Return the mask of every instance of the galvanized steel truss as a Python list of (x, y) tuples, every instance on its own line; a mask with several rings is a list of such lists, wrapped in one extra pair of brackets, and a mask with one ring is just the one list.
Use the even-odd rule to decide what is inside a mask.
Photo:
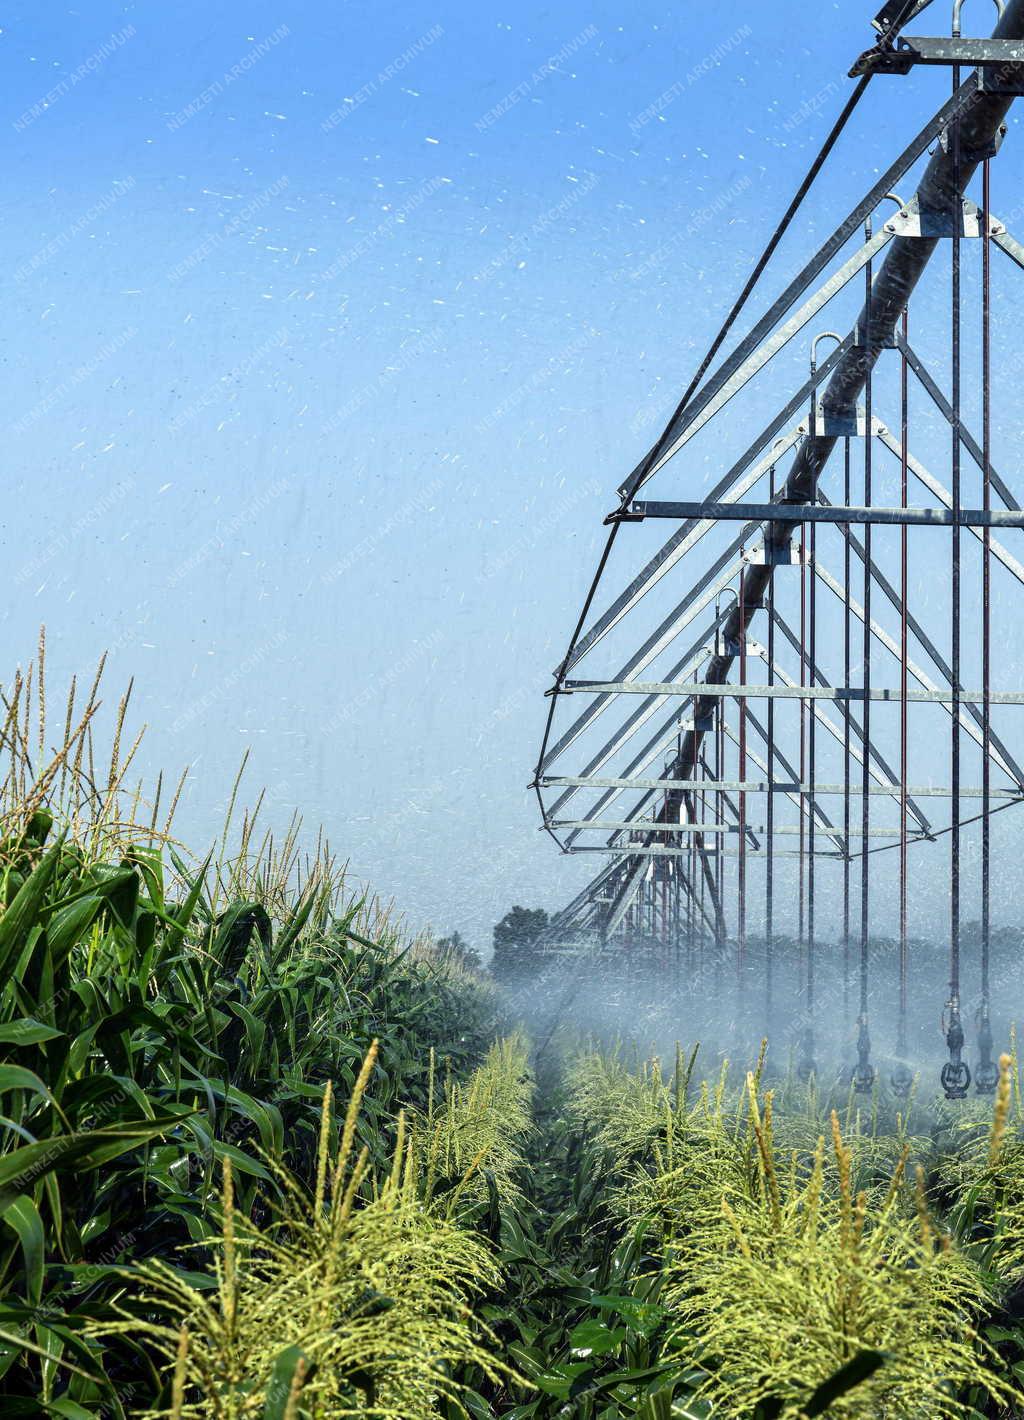
[[(863, 1090), (873, 1084), (867, 989), (872, 840), (893, 840), (899, 854), (901, 1034), (896, 1053), (905, 1052), (908, 856), (913, 843), (949, 836), (950, 960), (944, 1088), (961, 1097), (970, 1083), (960, 1002), (961, 799), (981, 802), (981, 1007), (975, 1080), (982, 1091), (994, 1087), (989, 1002), (991, 814), (1024, 798), (1024, 772), (992, 720), (993, 706), (1024, 706), (1024, 692), (991, 686), (992, 573), (1024, 583), (1024, 566), (992, 532), (1024, 529), (1024, 511), (991, 461), (991, 249), (1024, 268), (1024, 250), (990, 208), (990, 172), (1014, 97), (1024, 91), (1024, 0), (1003, 6), (992, 40), (961, 39), (957, 3), (951, 40), (904, 37), (899, 30), (926, 5), (891, 1), (875, 20), (883, 39), (855, 64), (853, 73), (908, 74), (919, 64), (943, 64), (952, 71), (953, 94), (734, 349), (679, 408), (661, 438), (620, 487), (612, 534), (657, 518), (678, 522), (678, 528), (602, 612), (592, 616), (593, 590), (550, 693), (553, 702), (534, 780), (546, 829), (567, 854), (607, 854), (612, 861), (553, 919), (546, 939), (560, 950), (575, 937), (644, 933), (693, 948), (695, 933), (735, 952), (739, 991), (747, 976), (747, 921), (753, 901), (748, 859), (763, 860), (766, 1010), (771, 1013), (771, 960), (779, 857), (797, 859), (799, 936), (806, 959), (807, 1018), (813, 1021), (817, 864), (829, 860), (841, 865), (844, 957), (858, 956), (858, 1058), (853, 1081)], [(824, 330), (811, 341), (809, 373), (702, 498), (655, 502), (637, 495), (740, 396), (756, 392), (774, 358), (858, 280), (864, 283), (863, 307), (845, 338)], [(948, 396), (908, 339), (909, 302), (919, 279), (938, 248), (948, 252), (951, 349)], [(964, 420), (962, 243), (980, 246), (980, 295), (970, 308), (981, 330), (980, 375), (972, 390), (981, 409), (981, 438), (973, 437)], [(948, 783), (908, 785), (912, 708), (938, 706), (948, 719)], [(968, 630), (980, 640), (980, 686), (963, 688), (962, 528), (981, 544), (981, 609)], [(950, 486), (937, 479), (910, 447), (910, 385), (949, 433)], [(949, 607), (938, 629), (908, 576), (910, 531), (948, 567)], [(584, 678), (577, 668), (609, 639), (625, 650), (646, 598), (664, 599), (674, 581), (687, 589), (607, 675)], [(896, 367), (896, 433), (874, 412), (885, 361)], [(899, 533), (897, 566), (887, 574), (872, 545), (873, 530), (885, 525)], [(897, 706), (897, 748), (887, 749), (871, 718), (878, 703)], [(935, 144), (913, 198), (905, 203), (891, 190)], [(900, 503), (874, 501), (888, 458), (899, 468)], [(978, 751), (981, 785), (961, 784), (961, 741)], [(839, 605), (824, 645), (819, 586)], [(949, 822), (937, 828), (918, 800), (949, 802)], [(835, 451), (842, 452), (842, 475), (827, 497), (823, 476)], [(839, 537), (842, 571), (830, 570), (821, 551), (828, 537)], [(896, 825), (872, 822), (872, 803), (895, 805)], [(838, 757), (842, 780), (818, 778), (825, 753)], [(864, 241), (807, 295), (860, 230)], [(813, 1030), (803, 1041), (803, 1069), (813, 1069)], [(884, 653), (889, 681), (878, 681), (872, 653)], [(875, 227), (875, 212), (887, 198), (897, 207)], [(909, 1075), (899, 1067), (892, 1086), (905, 1094)], [(965, 194), (980, 171), (980, 204)], [(978, 471), (970, 483), (963, 476), (963, 453)], [(662, 679), (643, 678), (648, 668), (666, 663)], [(781, 724), (787, 702), (795, 707), (796, 723)], [(911, 480), (930, 502), (911, 502)], [(835, 343), (824, 360), (816, 358), (825, 338)], [(961, 84), (960, 65), (978, 66)], [(751, 656), (765, 672), (750, 679)], [(750, 632), (763, 622), (763, 645)]]

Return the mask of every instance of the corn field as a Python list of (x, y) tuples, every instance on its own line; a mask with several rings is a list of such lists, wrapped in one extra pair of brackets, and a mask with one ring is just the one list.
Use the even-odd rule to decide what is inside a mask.
[(755, 1041), (748, 1061), (705, 1062), (692, 1041), (664, 1060), (562, 1029), (540, 1050), (485, 975), (458, 966), (358, 892), (322, 839), (308, 851), (298, 822), (280, 842), (260, 829), (260, 803), (239, 817), (236, 791), (220, 841), (199, 858), (175, 837), (176, 794), (134, 784), (126, 696), (100, 753), (101, 668), (83, 698), (74, 684), (52, 733), (42, 642), (37, 660), (4, 689), (0, 951), (0, 1391), (3, 1416), (209, 1417), (551, 1420), (812, 1417), (1010, 1417), (1024, 1414), (1024, 1114), (1016, 1049), (1008, 1041), (994, 1104), (870, 1101), (785, 1074), (768, 1078)]

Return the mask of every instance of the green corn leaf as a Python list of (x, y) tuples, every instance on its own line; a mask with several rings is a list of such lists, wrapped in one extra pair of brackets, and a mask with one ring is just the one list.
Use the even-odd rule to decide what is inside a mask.
[(0, 1026), (0, 1043), (21, 1047), (38, 1044), (61, 1037), (64, 1033), (31, 1017), (23, 1017)]
[(13, 1091), (27, 1091), (37, 1095), (53, 1106), (67, 1126), (68, 1121), (47, 1086), (37, 1074), (26, 1068), (13, 1065), (1, 1065), (0, 1070), (0, 1095)]
[(34, 1306), (38, 1305), (41, 1298), (45, 1259), (45, 1238), (43, 1224), (36, 1206), (30, 1197), (22, 1193), (2, 1210), (3, 1221), (18, 1235), (24, 1259), (27, 1300)]
[(75, 945), (86, 936), (103, 905), (103, 897), (91, 892), (57, 908), (50, 916), (47, 928), (47, 938), (55, 960), (59, 962), (64, 961)]
[(21, 953), (31, 928), (37, 924), (60, 857), (62, 845), (60, 840), (48, 851), (29, 877), (22, 885), (0, 919), (0, 987), (6, 981), (13, 963)]
[(165, 905), (163, 873), (163, 858), (158, 850), (135, 847), (129, 852), (127, 860), (141, 872), (150, 901), (157, 910), (162, 913)]
[(273, 1175), (261, 1164), (241, 1149), (224, 1141), (214, 1139), (213, 1144), (213, 1150), (215, 1157), (221, 1160), (229, 1158), (235, 1170), (259, 1178), (266, 1182), (273, 1182)]
[[(201, 899), (206, 876), (212, 857), (212, 851), (207, 857), (199, 872), (192, 881), (185, 901), (173, 911), (173, 925), (167, 935), (168, 946), (170, 950), (178, 949), (184, 940), (186, 931)], [(189, 874), (172, 850), (172, 859), (185, 881), (189, 881)]]
[(94, 1129), (61, 1135), (18, 1148), (0, 1158), (0, 1208), (6, 1207), (24, 1189), (53, 1171), (74, 1164), (79, 1171), (96, 1168), (149, 1139), (159, 1137), (182, 1123), (182, 1114), (163, 1114), (155, 1120), (121, 1122), (117, 1128)]
[(238, 975), (255, 932), (265, 948), (269, 949), (272, 938), (272, 924), (264, 907), (256, 902), (240, 902), (232, 904), (218, 920), (215, 932), (211, 933), (209, 949), (219, 964), (224, 975), (231, 978)]
[(595, 1295), (590, 1298), (592, 1304), (603, 1310), (612, 1311), (627, 1321), (631, 1329), (643, 1336), (649, 1336), (668, 1315), (666, 1309), (654, 1303), (641, 1302), (635, 1298), (604, 1295)]
[(263, 1414), (264, 1420), (283, 1420), (296, 1376), (301, 1367), (303, 1371), (300, 1387), (306, 1383), (314, 1369), (306, 1355), (300, 1347), (292, 1345), (286, 1348), (277, 1355), (272, 1365), (270, 1379), (267, 1386)]
[(116, 921), (125, 929), (131, 928), (137, 906), (141, 884), (139, 873), (133, 866), (122, 866), (116, 869), (103, 865), (92, 870), (101, 876), (95, 887), (97, 894), (104, 897)]
[(592, 1367), (586, 1362), (571, 1363), (555, 1365), (533, 1377), (533, 1384), (539, 1389), (560, 1400), (568, 1400), (575, 1391), (583, 1378), (592, 1374)]
[(268, 1154), (280, 1158), (285, 1148), (284, 1123), (281, 1113), (276, 1106), (268, 1102), (259, 1101), (235, 1087), (231, 1086), (224, 1093), (225, 1101), (254, 1122), (260, 1135), (261, 1146)]
[(314, 879), (303, 898), (300, 902), (287, 926), (279, 935), (274, 952), (275, 961), (280, 962), (297, 939), (309, 917), (320, 889), (319, 881)]
[(246, 1037), (254, 1070), (259, 1066), (266, 1030), (266, 1024), (238, 1001), (229, 1001), (227, 1005), (229, 1010), (235, 1014), (245, 1025)]
[(53, 826), (54, 820), (53, 814), (47, 810), (41, 808), (34, 811), (29, 820), (22, 842), (26, 844), (30, 842), (40, 846), (44, 844)]
[(581, 1323), (572, 1330), (569, 1337), (570, 1352), (576, 1357), (602, 1356), (618, 1348), (626, 1337), (627, 1333), (625, 1328), (609, 1328), (602, 1322), (595, 1319)]

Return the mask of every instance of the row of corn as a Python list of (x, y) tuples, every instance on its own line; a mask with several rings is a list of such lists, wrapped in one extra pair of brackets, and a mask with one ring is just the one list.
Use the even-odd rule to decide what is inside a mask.
[(944, 1417), (1015, 1413), (1022, 1400), (1019, 1378), (997, 1344), (1003, 1334), (990, 1324), (1024, 1274), (1024, 1149), (1015, 1056), (1003, 1055), (994, 1109), (985, 1118), (982, 1105), (951, 1123), (924, 1109), (882, 1119), (876, 1102), (863, 1114), (853, 1094), (830, 1100), (811, 1087), (783, 1085), (784, 1102), (761, 1081), (764, 1056), (736, 1087), (727, 1061), (714, 1081), (695, 1081), (693, 1053), (666, 1070), (656, 1058), (628, 1067), (618, 1053), (590, 1049), (577, 1053), (568, 1070), (573, 1115), (615, 1159), (611, 1204), (625, 1227), (643, 1224), (657, 1249), (680, 1371), (697, 1366), (704, 1373), (697, 1395), (712, 1416), (803, 1415), (808, 1396), (839, 1372), (858, 1381), (831, 1399), (826, 1414), (838, 1417)]

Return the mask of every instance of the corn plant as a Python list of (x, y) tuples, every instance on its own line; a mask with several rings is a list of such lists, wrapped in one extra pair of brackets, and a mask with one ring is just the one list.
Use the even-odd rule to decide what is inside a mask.
[[(227, 838), (203, 861), (192, 860), (170, 837), (172, 810), (163, 818), (125, 778), (133, 751), (120, 753), (128, 697), (119, 703), (106, 782), (97, 771), (98, 676), (80, 717), (70, 694), (63, 742), (46, 761), (43, 658), (9, 692), (0, 749), (9, 762), (0, 794), (0, 1392), (5, 1414), (33, 1414), (52, 1406), (120, 1414), (153, 1383), (152, 1366), (129, 1339), (100, 1354), (85, 1329), (105, 1315), (118, 1288), (117, 1269), (129, 1260), (171, 1256), (183, 1241), (216, 1245), (220, 1172), (231, 1166), (238, 1211), (261, 1220), (283, 1188), (279, 1167), (310, 1181), (315, 1172), (324, 1082), (352, 1089), (371, 1039), (381, 1042), (371, 1084), (355, 1129), (376, 1168), (391, 1157), (400, 1102), (427, 1109), (430, 1047), (455, 1081), (478, 1064), (490, 1038), (495, 1009), (486, 985), (437, 962), (424, 945), (406, 941), (380, 904), (350, 894), (326, 844), (305, 859), (293, 829), (279, 842), (256, 839), (254, 814), (244, 815), (239, 843)], [(39, 718), (38, 741), (29, 722), (30, 699)]]
[(130, 1300), (117, 1303), (124, 1320), (96, 1325), (96, 1335), (145, 1338), (163, 1358), (161, 1394), (146, 1415), (239, 1420), (246, 1416), (306, 1415), (311, 1420), (370, 1415), (385, 1420), (430, 1420), (442, 1399), (457, 1402), (460, 1388), (452, 1374), (472, 1363), (495, 1381), (500, 1373), (468, 1305), (476, 1293), (499, 1284), (499, 1271), (489, 1249), (423, 1199), (416, 1143), (401, 1115), (390, 1170), (380, 1179), (373, 1174), (367, 1146), (356, 1152), (357, 1120), (378, 1053), (373, 1043), (354, 1086), (336, 1153), (331, 1151), (330, 1087), (324, 1095), (316, 1174), (312, 1192), (285, 1170), (274, 1169), (282, 1183), (280, 1215), (261, 1228), (234, 1204), (230, 1161), (225, 1160), (221, 1232), (211, 1277), (196, 1279), (156, 1259), (126, 1274)]
[[(792, 1147), (820, 1117), (821, 1101), (791, 1096), (780, 1115), (773, 1092), (761, 1095), (759, 1070), (748, 1074), (743, 1092), (729, 1091), (726, 1073), (692, 1091), (686, 1070), (666, 1078), (656, 1061), (632, 1073), (591, 1053), (580, 1056), (571, 1068), (573, 1106), (619, 1156), (608, 1195), (617, 1214), (630, 1226), (645, 1225), (660, 1247), (661, 1301), (672, 1313), (678, 1372), (702, 1371), (695, 1393), (717, 1414), (803, 1414), (811, 1392), (863, 1355), (882, 1358), (853, 1388), (833, 1397), (828, 1414), (848, 1416), (962, 1416), (985, 1397), (996, 1406), (1018, 1401), (1016, 1383), (983, 1334), (993, 1300), (988, 1273), (932, 1219), (920, 1164), (907, 1184), (908, 1159), (920, 1140), (904, 1129), (892, 1136), (847, 1107), (848, 1139), (838, 1110), (831, 1111), (827, 1136), (819, 1136), (811, 1151)], [(988, 1148), (994, 1158), (1003, 1149), (1009, 1088), (1005, 1069)], [(900, 1156), (882, 1188), (878, 1176), (882, 1158), (898, 1144)]]
[(518, 1034), (493, 1043), (479, 1068), (463, 1084), (449, 1075), (445, 1078), (443, 1100), (435, 1107), (433, 1089), (421, 1127), (426, 1136), (425, 1195), (432, 1203), (446, 1197), (448, 1209), (485, 1197), (490, 1186), (505, 1203), (518, 1199), (517, 1176), (523, 1171), (523, 1143), (531, 1128), (530, 1101), (532, 1090), (526, 1041)]

